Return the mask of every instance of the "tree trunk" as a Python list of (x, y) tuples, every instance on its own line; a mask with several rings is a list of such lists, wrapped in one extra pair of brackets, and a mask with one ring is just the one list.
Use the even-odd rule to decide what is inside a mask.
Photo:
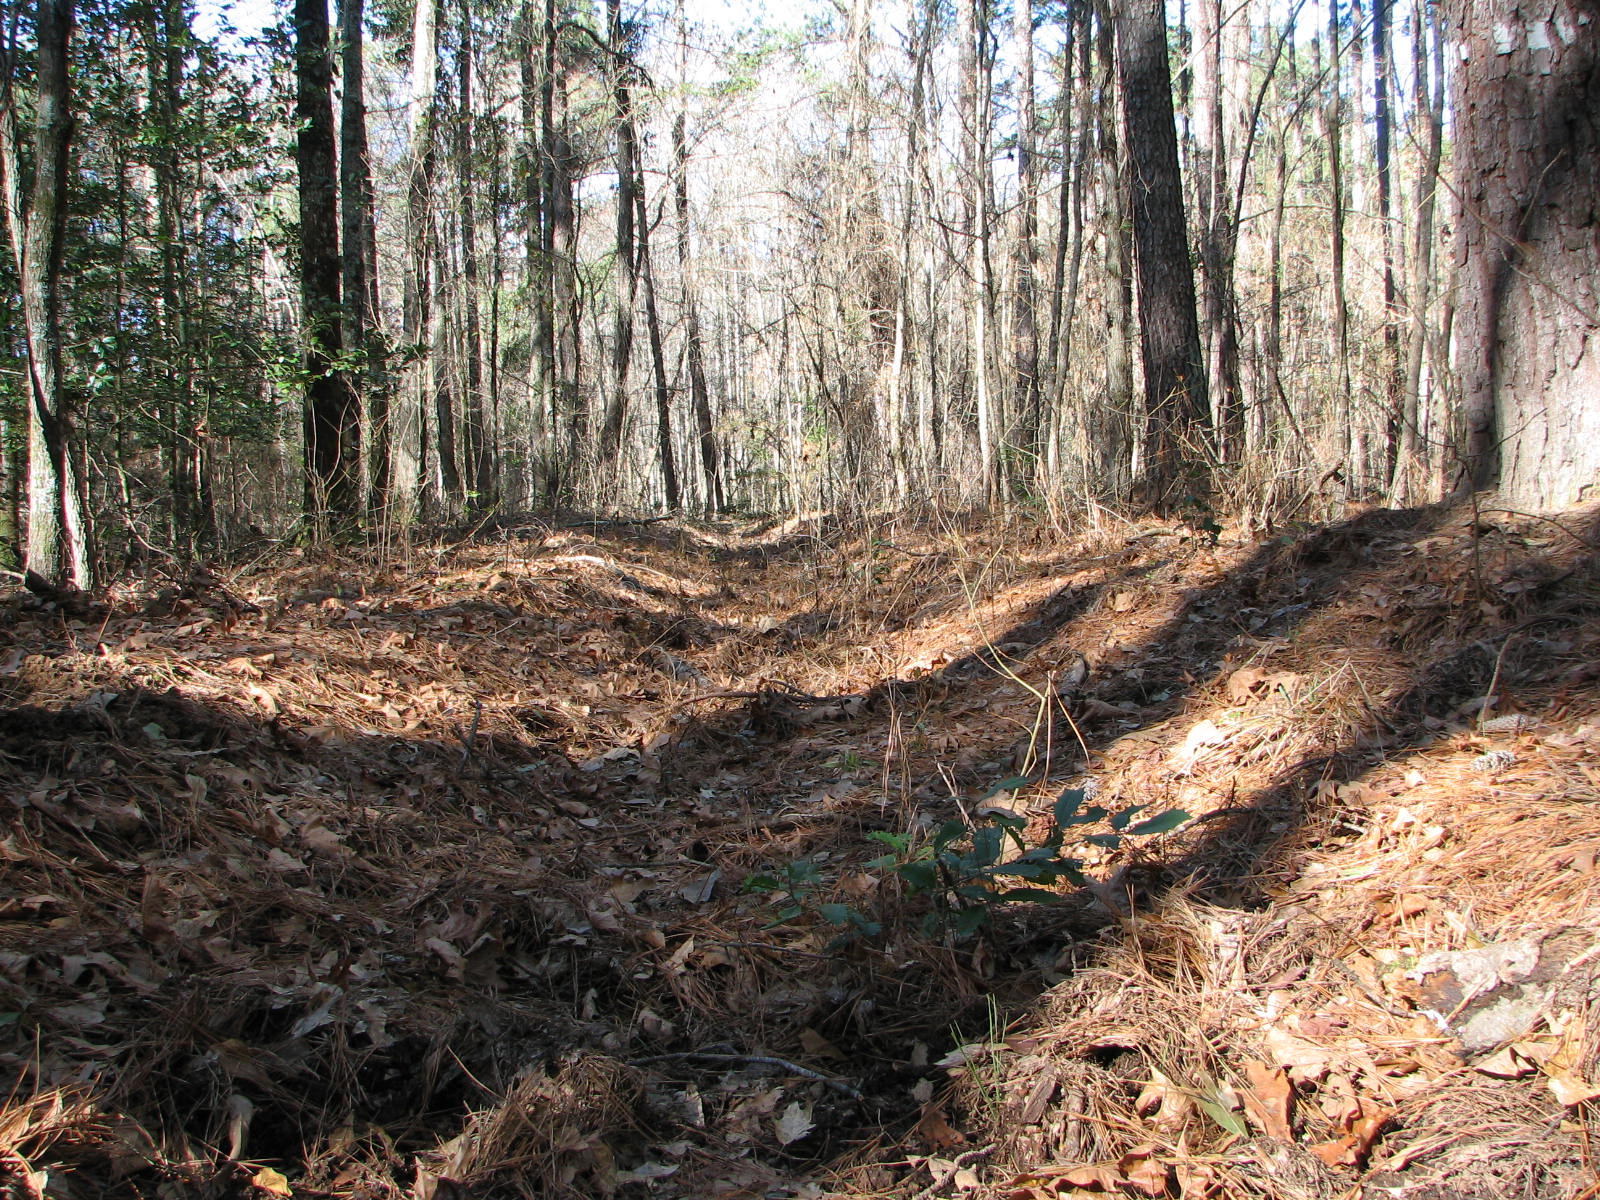
[(1040, 350), (1036, 308), (1037, 234), (1038, 185), (1034, 160), (1036, 136), (1033, 19), (1032, 0), (1015, 0), (1014, 26), (1017, 60), (1017, 145), (1018, 207), (1017, 240), (1014, 252), (1015, 287), (1012, 336), (1015, 448), (1022, 460), (1013, 474), (1030, 490), (1042, 479), (1042, 420), (1039, 371)]
[(1402, 396), (1396, 242), (1391, 154), (1391, 127), (1390, 94), (1393, 63), (1390, 51), (1391, 0), (1372, 0), (1372, 48), (1374, 76), (1374, 129), (1382, 261), (1383, 324), (1382, 349), (1383, 411), (1385, 430), (1384, 484), (1394, 477), (1399, 455)]
[(1130, 218), (1129, 158), (1118, 136), (1112, 79), (1116, 70), (1112, 24), (1102, 15), (1097, 41), (1101, 75), (1097, 121), (1100, 138), (1098, 161), (1104, 207), (1101, 225), (1105, 232), (1105, 291), (1106, 386), (1103, 403), (1095, 405), (1087, 417), (1086, 492), (1115, 501), (1125, 499), (1132, 477), (1132, 450), (1135, 391), (1133, 343), (1134, 313), (1134, 241)]
[[(1419, 181), (1412, 270), (1414, 281), (1410, 303), (1410, 332), (1400, 418), (1400, 445), (1390, 486), (1391, 504), (1406, 504), (1420, 498), (1422, 481), (1427, 478), (1426, 447), (1421, 434), (1423, 416), (1422, 372), (1429, 339), (1428, 313), (1432, 290), (1434, 223), (1438, 179), (1442, 157), (1444, 90), (1442, 35), (1428, 18), (1429, 0), (1417, 0), (1413, 39), (1413, 66), (1416, 115), (1425, 127), (1423, 174)], [(1431, 39), (1435, 77), (1430, 85), (1428, 44)]]
[(0, 170), (3, 174), (7, 223), (18, 272), (29, 377), (28, 438), (28, 519), (25, 567), (48, 581), (90, 587), (92, 579), (76, 474), (73, 416), (62, 376), (61, 299), (60, 280), (68, 202), (69, 151), (75, 123), (71, 114), (68, 57), (74, 16), (72, 0), (39, 0), (36, 19), (37, 87), (33, 186), (26, 212), (21, 204), (21, 175), (11, 96), (12, 79), (6, 79), (0, 124)]
[[(580, 353), (577, 278), (577, 233), (573, 194), (574, 155), (566, 130), (568, 110), (566, 67), (558, 52), (559, 27), (555, 0), (546, 0), (544, 28), (544, 66), (541, 87), (546, 258), (551, 279), (549, 318), (552, 342), (553, 387), (551, 404), (554, 420), (567, 422), (567, 462), (576, 463), (588, 430), (587, 410), (579, 390)], [(563, 488), (561, 467), (557, 466), (553, 474), (557, 493)]]
[(155, 314), (156, 356), (161, 360), (166, 383), (155, 398), (167, 436), (166, 453), (171, 505), (171, 534), (174, 544), (203, 541), (209, 533), (209, 511), (203, 499), (202, 477), (204, 416), (196, 410), (192, 348), (189, 333), (190, 297), (186, 239), (183, 231), (180, 168), (182, 137), (178, 120), (184, 104), (184, 59), (188, 30), (183, 6), (171, 3), (152, 4), (143, 15), (148, 86), (146, 115), (151, 130), (149, 155), (157, 218), (156, 238), (161, 266), (161, 289)]
[(1341, 39), (1338, 0), (1330, 0), (1329, 13), (1330, 61), (1330, 92), (1324, 118), (1329, 168), (1332, 272), (1332, 311), (1334, 367), (1334, 404), (1338, 443), (1336, 454), (1345, 473), (1347, 494), (1354, 496), (1359, 490), (1359, 478), (1364, 469), (1364, 453), (1353, 410), (1349, 355), (1349, 312), (1345, 284), (1345, 211), (1342, 146), (1343, 131), (1341, 81)]
[(520, 14), (521, 34), (520, 57), (525, 285), (534, 315), (526, 386), (529, 433), (528, 491), (535, 503), (552, 501), (557, 486), (554, 443), (555, 345), (551, 289), (551, 233), (545, 194), (547, 173), (544, 117), (546, 94), (544, 75), (546, 57), (542, 52), (544, 23), (532, 0), (524, 0)]
[(408, 533), (420, 514), (425, 406), (429, 393), (431, 348), (427, 346), (432, 302), (429, 263), (435, 146), (437, 79), (435, 0), (415, 0), (408, 108), (409, 131), (404, 173), (406, 178), (404, 273), (401, 338), (407, 363), (404, 378), (392, 410), (390, 454), (392, 478), (391, 519), (397, 530)]
[(473, 84), (475, 41), (470, 3), (460, 6), (457, 56), (459, 88), (456, 146), (461, 264), (460, 304), (463, 324), (463, 401), (465, 453), (464, 461), (469, 509), (482, 510), (492, 505), (495, 497), (493, 429), (486, 423), (483, 387), (483, 342), (479, 304), (479, 262), (477, 253), (475, 208), (477, 185), (475, 154)]
[(367, 420), (362, 446), (366, 453), (367, 503), (369, 514), (381, 511), (389, 486), (387, 364), (386, 349), (379, 320), (376, 233), (364, 90), (364, 0), (340, 0), (343, 87), (341, 108), (340, 183), (342, 254), (343, 344), (356, 356), (350, 378), (359, 403), (365, 400)]
[(1209, 439), (1206, 384), (1196, 313), (1195, 291), (1184, 220), (1163, 0), (1122, 0), (1117, 21), (1117, 62), (1124, 103), (1125, 132), (1132, 197), (1132, 221), (1138, 273), (1141, 355), (1144, 364), (1147, 437), (1142, 484), (1146, 500), (1158, 510), (1171, 509), (1187, 495), (1201, 498), (1209, 494)]
[(682, 502), (673, 446), (670, 405), (670, 384), (667, 378), (650, 251), (650, 223), (647, 216), (642, 164), (635, 163), (638, 173), (633, 190), (637, 221), (637, 263), (653, 372), (657, 427), (657, 439), (665, 505), (669, 513), (681, 510)]
[[(726, 504), (719, 467), (719, 454), (704, 364), (704, 351), (694, 284), (691, 272), (690, 222), (687, 173), (686, 118), (681, 108), (675, 115), (672, 128), (674, 206), (677, 230), (677, 256), (682, 287), (686, 345), (685, 350), (701, 465), (704, 478), (706, 516), (722, 511)], [(681, 29), (682, 16), (680, 3), (679, 16)]]
[(1472, 4), (1451, 0), (1445, 8), (1460, 46), (1454, 95), (1459, 269), (1456, 345), (1465, 432), (1457, 490), (1498, 486), (1506, 503), (1539, 508), (1559, 507), (1593, 495), (1600, 466), (1600, 304), (1600, 239), (1596, 235), (1595, 197), (1600, 194), (1600, 20), (1589, 0), (1553, 0), (1548, 22), (1524, 18), (1528, 10), (1508, 0)]
[(299, 184), (300, 268), (305, 404), (306, 510), (316, 537), (325, 537), (335, 526), (347, 526), (358, 518), (359, 411), (341, 365), (341, 264), (338, 245), (339, 216), (327, 0), (296, 0), (294, 13), (298, 125), (296, 160)]
[(635, 227), (638, 147), (628, 77), (632, 68), (627, 58), (626, 35), (621, 15), (620, 0), (608, 0), (613, 102), (615, 106), (616, 168), (617, 175), (614, 302), (612, 356), (612, 388), (606, 401), (597, 451), (602, 470), (612, 471), (612, 482), (620, 478), (618, 455), (628, 404), (627, 386), (632, 354), (634, 308), (637, 295), (636, 238)]
[(1219, 456), (1230, 461), (1239, 459), (1242, 423), (1237, 337), (1234, 321), (1233, 266), (1235, 236), (1229, 182), (1230, 168), (1223, 105), (1222, 48), (1227, 27), (1222, 0), (1196, 0), (1193, 62), (1194, 159), (1204, 316), (1202, 328), (1207, 376), (1207, 393), (1216, 418), (1216, 434)]

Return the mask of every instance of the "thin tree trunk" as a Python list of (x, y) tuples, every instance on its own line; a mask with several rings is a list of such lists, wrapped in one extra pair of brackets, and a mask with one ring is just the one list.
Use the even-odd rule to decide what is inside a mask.
[[(1441, 33), (1428, 18), (1428, 0), (1417, 0), (1413, 35), (1414, 107), (1418, 117), (1425, 124), (1423, 173), (1419, 181), (1414, 248), (1409, 344), (1402, 398), (1399, 451), (1390, 485), (1392, 503), (1403, 504), (1419, 499), (1418, 485), (1427, 475), (1422, 427), (1422, 371), (1429, 338), (1428, 315), (1433, 273), (1433, 233), (1438, 177), (1442, 156), (1444, 90)], [(1435, 76), (1430, 93), (1428, 48), (1431, 31)]]
[(1014, 426), (1017, 430), (1016, 447), (1025, 461), (1018, 464), (1017, 475), (1033, 489), (1042, 478), (1042, 420), (1039, 371), (1039, 337), (1036, 308), (1038, 182), (1034, 160), (1036, 129), (1032, 0), (1015, 0), (1014, 26), (1017, 60), (1017, 130), (1018, 224), (1014, 263), (1015, 291), (1012, 337), (1014, 369)]
[(615, 477), (621, 474), (617, 461), (628, 404), (628, 378), (632, 353), (634, 309), (637, 297), (636, 234), (637, 141), (628, 76), (630, 69), (619, 0), (607, 0), (613, 73), (612, 94), (616, 112), (616, 172), (617, 176), (614, 301), (612, 355), (612, 389), (607, 398), (601, 427), (598, 454), (602, 469), (611, 469)]
[[(587, 432), (587, 411), (579, 391), (580, 349), (576, 269), (577, 236), (573, 194), (573, 153), (566, 132), (568, 102), (566, 68), (558, 56), (558, 26), (556, 0), (545, 0), (544, 69), (541, 87), (541, 113), (543, 144), (543, 189), (546, 218), (546, 259), (551, 276), (550, 323), (552, 333), (554, 377), (552, 408), (555, 420), (566, 422), (568, 464), (576, 464)], [(559, 468), (554, 475), (559, 482), (563, 473)]]
[(1084, 482), (1087, 490), (1114, 500), (1124, 499), (1131, 480), (1133, 419), (1135, 407), (1134, 336), (1134, 237), (1131, 229), (1128, 156), (1117, 134), (1117, 119), (1112, 82), (1116, 70), (1112, 22), (1102, 15), (1097, 39), (1101, 68), (1097, 121), (1100, 137), (1099, 162), (1104, 209), (1106, 292), (1106, 388), (1104, 404), (1095, 406), (1086, 423), (1089, 439), (1085, 460), (1093, 466)]
[(1354, 496), (1359, 489), (1358, 477), (1363, 469), (1361, 440), (1355, 428), (1349, 360), (1349, 313), (1346, 295), (1345, 266), (1345, 217), (1342, 148), (1341, 50), (1340, 45), (1339, 0), (1329, 0), (1330, 57), (1330, 98), (1326, 109), (1325, 122), (1330, 178), (1330, 215), (1332, 235), (1332, 300), (1333, 308), (1335, 412), (1340, 443), (1338, 452), (1345, 472), (1347, 494)]
[(670, 385), (667, 377), (650, 252), (650, 223), (647, 215), (642, 167), (635, 165), (640, 170), (633, 189), (637, 221), (637, 263), (653, 371), (658, 447), (665, 504), (668, 511), (677, 511), (683, 507), (673, 445), (670, 404)]
[[(691, 230), (688, 191), (688, 159), (685, 112), (681, 106), (674, 116), (672, 128), (673, 184), (677, 258), (682, 286), (685, 330), (685, 351), (704, 487), (706, 515), (714, 515), (726, 506), (719, 464), (720, 458), (705, 369), (703, 341), (700, 325), (698, 303), (691, 265)], [(687, 50), (682, 1), (677, 8), (680, 43)]]
[(1399, 456), (1403, 383), (1399, 331), (1400, 311), (1397, 297), (1394, 208), (1391, 162), (1391, 137), (1390, 84), (1393, 66), (1390, 51), (1390, 0), (1373, 0), (1372, 43), (1374, 78), (1374, 124), (1382, 267), (1383, 315), (1383, 373), (1385, 442), (1384, 481), (1393, 479)]
[(543, 16), (533, 8), (533, 0), (525, 0), (520, 13), (521, 33), (519, 56), (521, 91), (524, 253), (525, 285), (534, 314), (527, 380), (529, 435), (529, 494), (536, 503), (552, 502), (556, 488), (554, 440), (555, 349), (551, 286), (552, 272), (551, 233), (545, 194), (548, 166), (545, 160), (548, 145), (544, 130), (545, 81), (543, 77), (546, 61), (542, 48)]
[(359, 401), (365, 400), (367, 419), (363, 448), (367, 455), (368, 511), (375, 514), (383, 507), (389, 484), (386, 348), (379, 322), (376, 235), (364, 92), (364, 0), (340, 0), (343, 87), (341, 107), (340, 184), (342, 258), (343, 342), (356, 356), (352, 379)]
[(496, 494), (492, 432), (485, 420), (483, 385), (483, 342), (479, 301), (479, 262), (477, 252), (475, 202), (477, 189), (475, 153), (473, 83), (475, 40), (470, 3), (460, 4), (457, 53), (459, 88), (457, 138), (457, 173), (460, 201), (461, 303), (463, 318), (465, 469), (469, 508), (478, 511), (493, 505)]
[(432, 302), (429, 260), (435, 145), (437, 80), (435, 0), (416, 0), (413, 23), (410, 92), (408, 107), (409, 133), (405, 163), (406, 195), (404, 221), (405, 247), (402, 341), (407, 360), (404, 380), (392, 412), (391, 433), (392, 495), (389, 514), (397, 529), (407, 533), (419, 517), (423, 474), (425, 407), (430, 388), (430, 348), (425, 343), (430, 331)]

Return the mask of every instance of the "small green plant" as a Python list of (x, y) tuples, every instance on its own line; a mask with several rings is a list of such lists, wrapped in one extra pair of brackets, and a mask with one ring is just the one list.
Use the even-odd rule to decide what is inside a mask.
[(853, 772), (860, 771), (868, 765), (867, 761), (856, 749), (844, 749), (836, 761), (837, 767), (844, 772)]
[(751, 876), (744, 881), (743, 891), (765, 895), (781, 906), (766, 927), (770, 928), (798, 920), (809, 907), (825, 922), (841, 930), (844, 941), (876, 936), (881, 931), (881, 925), (846, 905), (818, 901), (826, 881), (814, 860), (802, 857), (787, 863), (777, 873)]
[[(1114, 813), (1087, 803), (1088, 795), (1082, 788), (1063, 792), (1052, 808), (1050, 828), (1043, 843), (1029, 847), (1025, 835), (1030, 822), (1024, 817), (996, 813), (979, 822), (953, 818), (923, 841), (912, 834), (874, 831), (867, 836), (888, 849), (866, 865), (900, 879), (908, 896), (929, 898), (932, 905), (923, 922), (924, 932), (932, 936), (946, 930), (959, 937), (970, 936), (990, 923), (996, 910), (1009, 904), (1059, 901), (1064, 897), (1055, 887), (1063, 882), (1079, 887), (1087, 886), (1082, 861), (1063, 852), (1070, 831), (1107, 820), (1113, 832), (1082, 835), (1076, 840), (1115, 850), (1126, 838), (1166, 833), (1189, 819), (1187, 812), (1173, 810), (1134, 821), (1148, 806), (1139, 804)], [(848, 937), (875, 936), (883, 926), (844, 904), (816, 902), (825, 881), (813, 860), (803, 859), (788, 863), (778, 875), (755, 876), (745, 882), (746, 891), (772, 892), (785, 903), (772, 924), (782, 924), (798, 919), (809, 908)], [(985, 798), (1025, 786), (1029, 781), (1020, 777), (1001, 781)]]

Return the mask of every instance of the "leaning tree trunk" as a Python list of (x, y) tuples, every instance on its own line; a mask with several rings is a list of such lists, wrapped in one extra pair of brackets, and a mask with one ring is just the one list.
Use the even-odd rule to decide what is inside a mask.
[(1508, 503), (1542, 508), (1559, 506), (1595, 495), (1600, 462), (1600, 252), (1595, 197), (1600, 194), (1600, 20), (1591, 0), (1551, 0), (1548, 20), (1532, 20), (1526, 7), (1507, 0), (1451, 0), (1446, 9), (1460, 47), (1454, 95), (1459, 267), (1456, 349), (1465, 431), (1457, 490), (1498, 485)]
[(21, 204), (21, 176), (9, 81), (0, 111), (0, 159), (7, 224), (17, 265), (29, 378), (28, 435), (28, 520), (25, 566), (51, 584), (63, 580), (86, 588), (93, 582), (73, 460), (75, 444), (71, 412), (62, 375), (60, 279), (67, 212), (69, 152), (74, 123), (70, 110), (68, 52), (74, 17), (72, 0), (39, 0), (36, 22), (37, 61), (34, 178), (27, 211)]
[(1209, 440), (1206, 381), (1199, 339), (1194, 282), (1184, 218), (1163, 0), (1123, 0), (1117, 16), (1117, 64), (1124, 100), (1125, 140), (1131, 169), (1132, 219), (1137, 264), (1141, 346), (1145, 378), (1147, 442), (1142, 485), (1147, 501), (1158, 510), (1169, 509), (1189, 494), (1199, 497), (1209, 493)]

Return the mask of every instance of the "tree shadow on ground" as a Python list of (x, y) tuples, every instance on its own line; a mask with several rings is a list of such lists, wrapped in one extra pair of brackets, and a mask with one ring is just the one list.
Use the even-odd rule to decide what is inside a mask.
[[(921, 963), (860, 943), (829, 952), (823, 940), (752, 928), (759, 914), (730, 893), (739, 870), (766, 854), (802, 858), (889, 823), (891, 812), (865, 803), (779, 825), (771, 811), (730, 812), (720, 773), (740, 764), (821, 759), (801, 723), (758, 730), (759, 696), (691, 725), (679, 742), (680, 770), (652, 779), (636, 751), (584, 773), (539, 736), (465, 739), (448, 729), (366, 734), (256, 714), (151, 683), (150, 672), (84, 656), (18, 671), (0, 693), (0, 778), (14, 797), (0, 918), (0, 992), (19, 1017), (0, 1051), (0, 1066), (22, 1084), (92, 1080), (108, 1103), (157, 1131), (174, 1163), (200, 1145), (225, 1146), (244, 1101), (257, 1114), (245, 1153), (312, 1160), (347, 1112), (386, 1131), (360, 1151), (396, 1175), (407, 1157), (572, 1048), (643, 1063), (666, 1079), (708, 1082), (730, 1068), (694, 1058), (721, 1044), (732, 1058), (776, 1049), (806, 1060), (802, 1030), (844, 1055), (865, 1102), (832, 1092), (813, 1141), (768, 1156), (777, 1167), (803, 1173), (886, 1124), (912, 1120), (913, 1043), (942, 1041), (973, 997), (995, 990), (1012, 1012), (1043, 990), (1026, 954), (1063, 930), (1042, 917), (998, 967), (1012, 978), (986, 979), (972, 946), (928, 945)], [(1415, 584), (1417, 545), (1455, 517), (1431, 509), (1367, 514), (1297, 540), (1260, 547), (1212, 582), (1112, 561), (1098, 581), (1054, 590), (981, 646), (917, 680), (879, 680), (841, 720), (881, 737), (895, 706), (937, 710), (1027, 670), (1047, 670), (1076, 646), (1099, 660), (1084, 692), (1102, 707), (1079, 721), (1095, 769), (1139, 731), (1161, 726), (1167, 754), (1183, 714), (1211, 703), (1230, 672), (1274, 650), (1289, 662), (1301, 637), (1317, 652), (1362, 590)], [(1304, 822), (1315, 783), (1356, 778), (1376, 756), (1427, 743), (1462, 705), (1545, 666), (1531, 639), (1507, 651), (1505, 635), (1537, 621), (1594, 620), (1600, 604), (1528, 552), (1514, 592), (1480, 576), (1465, 596), (1446, 590), (1405, 600), (1417, 630), (1393, 650), (1401, 673), (1369, 707), (1370, 721), (1277, 768), (1267, 786), (1231, 795), (1223, 779), (1202, 780), (1219, 801), (1173, 857), (1127, 878), (1139, 904), (1177, 887), (1225, 904), (1252, 906)], [(1177, 588), (1170, 614), (1116, 656), (1100, 653), (1121, 590)], [(1111, 917), (1076, 906), (1067, 920), (1078, 937), (1110, 926)], [(481, 633), (451, 628), (439, 635), (466, 655), (489, 652)], [(638, 1152), (638, 1134), (608, 1127), (594, 1138)], [(933, 761), (912, 764), (918, 786), (943, 783)], [(1416, 654), (1431, 627), (1445, 653), (1427, 663)], [(986, 763), (969, 786), (992, 784), (1005, 768)], [(746, 780), (747, 790), (793, 785), (775, 775)], [(1199, 548), (1173, 552), (1177, 567), (1203, 559)], [(350, 1159), (320, 1158), (330, 1181)], [(1171, 771), (1173, 796), (1195, 780)], [(703, 728), (721, 735), (693, 749)]]

